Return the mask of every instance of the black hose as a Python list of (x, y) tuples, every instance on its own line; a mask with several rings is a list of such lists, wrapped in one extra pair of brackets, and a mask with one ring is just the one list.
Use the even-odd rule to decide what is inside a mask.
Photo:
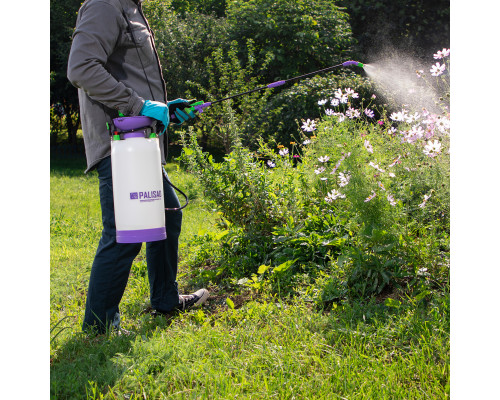
[(164, 167), (162, 167), (163, 172), (163, 176), (164, 176), (167, 182), (172, 188), (176, 190), (181, 194), (183, 195), (186, 201), (186, 202), (183, 206), (174, 208), (165, 208), (166, 211), (179, 211), (183, 209), (189, 204), (189, 200), (187, 195), (181, 190), (171, 183), (168, 177), (168, 175)]

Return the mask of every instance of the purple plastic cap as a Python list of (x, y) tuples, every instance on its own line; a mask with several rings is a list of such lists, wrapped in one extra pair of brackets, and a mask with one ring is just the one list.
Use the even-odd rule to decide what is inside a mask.
[(138, 129), (148, 127), (152, 125), (155, 119), (149, 117), (143, 116), (133, 116), (131, 117), (121, 117), (113, 119), (113, 123), (118, 130), (125, 131), (129, 131)]

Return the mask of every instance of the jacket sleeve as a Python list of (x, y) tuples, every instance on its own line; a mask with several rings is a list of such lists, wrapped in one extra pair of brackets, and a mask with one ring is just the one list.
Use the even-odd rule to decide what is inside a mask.
[(120, 39), (125, 22), (121, 13), (116, 7), (108, 3), (97, 1), (89, 3), (86, 8), (82, 10), (74, 34), (68, 62), (67, 76), (69, 80), (75, 87), (83, 89), (90, 98), (103, 104), (108, 107), (119, 111), (126, 115), (139, 115), (145, 100), (133, 90), (117, 80), (108, 72), (105, 66), (109, 56)]

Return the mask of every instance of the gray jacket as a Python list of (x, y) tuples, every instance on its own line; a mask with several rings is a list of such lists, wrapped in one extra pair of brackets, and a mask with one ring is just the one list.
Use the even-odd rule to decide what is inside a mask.
[[(78, 88), (82, 129), (87, 160), (87, 172), (93, 169), (98, 162), (110, 155), (110, 136), (105, 123), (117, 117), (119, 112), (126, 116), (139, 115), (145, 100), (152, 100), (166, 102), (166, 91), (158, 57), (154, 44), (152, 32), (142, 12), (140, 0), (86, 0), (79, 10), (68, 62), (67, 76), (71, 83)], [(163, 164), (165, 161), (163, 147), (164, 134), (159, 138)], [(133, 37), (138, 45), (134, 44)]]

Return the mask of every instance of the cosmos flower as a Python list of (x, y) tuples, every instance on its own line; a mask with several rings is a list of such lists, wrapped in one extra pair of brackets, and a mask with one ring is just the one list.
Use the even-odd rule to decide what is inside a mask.
[(330, 103), (332, 107), (333, 105), (334, 107), (338, 106), (340, 102), (338, 98), (334, 98), (336, 99), (332, 99)]
[(322, 156), (318, 158), (318, 161), (322, 163), (324, 163), (330, 160), (331, 159), (327, 156)]
[(438, 130), (442, 133), (446, 133), (450, 128), (450, 120), (446, 117), (440, 116), (436, 119), (435, 123)]
[(269, 161), (268, 159), (267, 164), (270, 168), (274, 168), (276, 165), (275, 163), (270, 160)]
[(417, 112), (414, 113), (406, 116), (406, 122), (408, 123), (412, 123), (418, 121), (421, 117), (419, 113)]
[(337, 114), (333, 111), (335, 110), (330, 109), (326, 109), (325, 111), (326, 115), (331, 116), (332, 116)]
[(375, 196), (376, 198), (376, 194), (373, 190), (372, 193), (372, 194), (364, 200), (364, 202), (368, 202), (372, 200)]
[(349, 182), (351, 177), (350, 174), (345, 174), (341, 172), (339, 174), (339, 186), (342, 187), (346, 186)]
[(318, 174), (316, 175), (323, 173), (326, 169), (323, 167), (319, 167), (318, 169), (314, 170), (315, 174)]
[(425, 207), (428, 200), (431, 196), (432, 195), (424, 195), (423, 201), (420, 205), (419, 203), (419, 207), (423, 209)]
[(353, 90), (351, 88), (347, 88), (346, 91), (345, 95), (348, 97), (357, 98), (359, 97), (358, 93), (357, 93)]
[(312, 142), (308, 139), (304, 141), (303, 144), (303, 145), (307, 145), (311, 143)]
[(435, 65), (434, 64), (430, 70), (432, 76), (439, 76), (443, 73), (446, 68), (446, 65), (444, 64), (441, 65), (438, 61)]
[(379, 165), (372, 162), (369, 162), (370, 167), (371, 166), (380, 172), (385, 172), (385, 170), (379, 167)]
[(409, 130), (408, 135), (417, 139), (421, 139), (423, 137), (424, 133), (424, 132), (421, 126), (419, 125), (415, 125)]
[(388, 200), (391, 206), (395, 206), (397, 204), (393, 196), (394, 195), (388, 194), (387, 196), (387, 200)]
[(318, 105), (322, 106), (326, 104), (327, 100), (325, 99), (321, 100), (319, 100), (318, 103)]
[(373, 153), (373, 148), (369, 141), (367, 140), (364, 141), (364, 146), (369, 153)]
[(346, 196), (335, 189), (334, 188), (331, 192), (327, 193), (327, 195), (324, 200), (330, 203), (339, 198), (345, 198)]
[(370, 109), (365, 109), (364, 111), (365, 115), (369, 117), (370, 118), (374, 118), (375, 114), (373, 113), (375, 112)]
[(441, 147), (442, 147), (441, 143), (437, 140), (433, 140), (435, 141), (428, 141), (426, 145), (423, 150), (424, 154), (430, 157), (434, 157), (441, 152)]
[(434, 59), (442, 59), (449, 56), (450, 54), (450, 49), (443, 48), (441, 51), (437, 51), (437, 53), (433, 55), (434, 57)]
[(316, 125), (315, 121), (308, 119), (306, 120), (302, 126), (302, 128), (304, 131), (311, 132), (315, 130), (316, 129)]
[(350, 107), (346, 110), (346, 112), (345, 113), (347, 117), (351, 118), (349, 119), (359, 118), (360, 116), (361, 115), (359, 110), (354, 109)]
[(289, 152), (287, 148), (284, 148), (280, 150), (279, 153), (280, 156), (284, 156), (288, 154), (288, 152)]
[(394, 121), (401, 121), (399, 122), (405, 121), (405, 120), (407, 116), (405, 109), (401, 111), (396, 113), (397, 112), (393, 112), (390, 116), (390, 118)]

